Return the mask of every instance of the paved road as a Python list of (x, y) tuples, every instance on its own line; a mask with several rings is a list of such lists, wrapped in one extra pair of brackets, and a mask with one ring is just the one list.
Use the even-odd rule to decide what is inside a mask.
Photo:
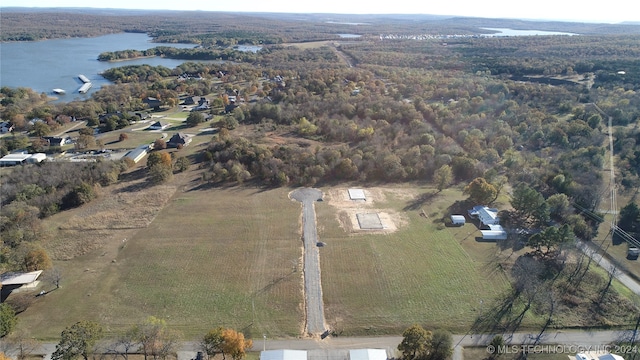
[[(381, 337), (328, 337), (322, 341), (320, 338), (263, 340), (254, 338), (253, 351), (284, 349), (307, 350), (309, 360), (346, 360), (349, 349), (357, 349), (370, 348), (385, 349), (389, 358), (397, 357), (396, 348), (403, 338), (398, 336), (385, 336)], [(634, 334), (633, 330), (621, 331), (562, 331), (548, 332), (538, 339), (536, 334), (525, 333), (501, 334), (507, 345), (560, 344), (566, 347), (553, 349), (574, 352), (597, 350), (606, 350), (609, 344), (620, 341), (629, 342), (633, 336), (637, 339), (640, 334)], [(454, 354), (452, 360), (462, 360), (463, 348), (472, 346), (479, 347), (487, 346), (495, 335), (491, 334), (467, 334), (465, 335), (453, 335)], [(194, 359), (199, 348), (198, 342), (183, 342), (178, 352), (178, 360), (189, 360)], [(45, 343), (33, 354), (44, 354), (44, 360), (50, 359), (50, 355), (55, 349), (55, 343)]]
[(304, 265), (305, 299), (306, 307), (306, 329), (308, 334), (313, 335), (317, 335), (322, 334), (325, 330), (323, 303), (319, 259), (318, 241), (314, 202), (322, 198), (322, 193), (319, 189), (305, 188), (294, 190), (290, 195), (290, 197), (302, 203), (303, 221)]

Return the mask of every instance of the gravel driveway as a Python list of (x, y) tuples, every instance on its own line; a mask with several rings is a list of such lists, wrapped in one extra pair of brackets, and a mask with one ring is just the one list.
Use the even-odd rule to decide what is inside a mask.
[(325, 331), (323, 303), (321, 281), (319, 258), (319, 253), (314, 202), (322, 198), (322, 193), (319, 189), (305, 188), (293, 191), (290, 195), (291, 198), (302, 203), (303, 219), (304, 267), (305, 296), (306, 312), (306, 329), (308, 334), (313, 335), (321, 334)]

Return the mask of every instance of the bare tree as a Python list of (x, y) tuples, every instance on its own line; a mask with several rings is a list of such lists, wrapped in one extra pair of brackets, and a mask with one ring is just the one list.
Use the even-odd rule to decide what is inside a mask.
[(7, 348), (4, 352), (6, 353), (10, 352), (14, 353), (17, 360), (23, 360), (29, 358), (40, 346), (39, 342), (34, 339), (25, 329), (21, 329), (14, 332), (8, 337), (4, 343)]
[(53, 267), (47, 273), (46, 280), (55, 286), (56, 290), (60, 288), (60, 283), (62, 279), (62, 273), (59, 268)]

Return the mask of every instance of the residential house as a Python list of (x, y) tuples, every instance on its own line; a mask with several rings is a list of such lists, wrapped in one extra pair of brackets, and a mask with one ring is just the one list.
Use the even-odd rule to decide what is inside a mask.
[(58, 147), (63, 146), (66, 144), (70, 144), (73, 140), (69, 137), (64, 138), (62, 137), (46, 136), (41, 139), (46, 140), (49, 146), (54, 146)]
[(205, 97), (200, 97), (200, 98), (198, 101), (198, 105), (191, 110), (193, 111), (202, 111), (210, 109), (209, 102)]
[(481, 225), (495, 225), (499, 224), (499, 219), (497, 215), (498, 213), (498, 209), (478, 205), (473, 207), (472, 209), (468, 211), (469, 216), (480, 219)]
[(481, 230), (483, 240), (507, 240), (507, 232), (502, 227), (499, 222), (498, 213), (498, 209), (493, 208), (489, 208), (485, 206), (474, 206), (468, 213), (470, 217), (479, 219)]
[(143, 103), (144, 103), (150, 108), (152, 108), (156, 110), (159, 110), (161, 105), (162, 105), (161, 101), (155, 98), (151, 97), (146, 97), (148, 98), (143, 99)]
[(2, 121), (1, 123), (0, 121), (0, 133), (5, 134), (3, 133), (7, 133), (13, 131), (14, 127), (10, 122), (6, 121)]
[(176, 133), (171, 137), (167, 143), (167, 146), (170, 147), (187, 146), (192, 140), (192, 139), (191, 135), (189, 135), (182, 133)]
[(165, 129), (170, 126), (172, 125), (170, 124), (162, 121), (158, 121), (154, 123), (147, 129), (152, 130), (161, 130)]
[(125, 115), (121, 112), (117, 111), (119, 112), (111, 113), (109, 113), (103, 114), (99, 116), (99, 122), (102, 123), (103, 123), (108, 119), (115, 116), (116, 117), (119, 119), (125, 118), (124, 117)]

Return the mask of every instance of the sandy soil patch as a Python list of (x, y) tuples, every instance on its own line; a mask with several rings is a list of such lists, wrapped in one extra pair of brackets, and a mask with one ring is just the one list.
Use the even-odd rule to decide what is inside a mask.
[[(400, 198), (412, 199), (413, 195), (410, 191), (399, 189), (373, 188), (361, 188), (365, 194), (366, 200), (351, 200), (348, 193), (348, 188), (336, 188), (325, 192), (324, 201), (337, 209), (336, 215), (337, 219), (341, 226), (346, 232), (354, 234), (387, 233), (395, 232), (400, 227), (406, 224), (407, 220), (403, 214), (393, 209), (384, 208), (380, 205), (386, 201), (388, 195), (398, 196)], [(365, 213), (377, 213), (383, 228), (381, 229), (361, 229), (356, 215)]]

